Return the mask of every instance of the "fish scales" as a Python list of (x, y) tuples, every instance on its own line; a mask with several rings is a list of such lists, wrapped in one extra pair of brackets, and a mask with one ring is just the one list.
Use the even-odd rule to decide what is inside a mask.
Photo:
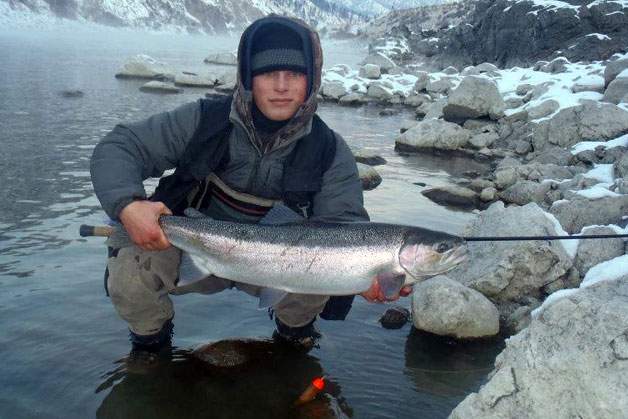
[(397, 255), (405, 232), (403, 228), (387, 228), (383, 225), (375, 231), (361, 228), (356, 224), (345, 225), (317, 223), (293, 224), (278, 226), (224, 222), (205, 219), (197, 220), (179, 219), (176, 223), (165, 222), (163, 228), (173, 245), (210, 259), (205, 267), (215, 275), (250, 284), (281, 289), (291, 292), (318, 293), (328, 295), (343, 295), (359, 292), (367, 289), (373, 277), (383, 270), (402, 271), (397, 261)]

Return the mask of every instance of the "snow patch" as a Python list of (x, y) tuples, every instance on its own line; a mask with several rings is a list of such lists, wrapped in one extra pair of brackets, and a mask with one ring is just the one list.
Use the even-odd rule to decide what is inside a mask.
[(608, 149), (619, 146), (628, 147), (628, 134), (619, 137), (605, 142), (601, 141), (585, 141), (575, 144), (571, 149), (571, 153), (575, 155), (583, 151), (589, 150), (593, 151), (599, 147), (603, 147), (604, 149)]

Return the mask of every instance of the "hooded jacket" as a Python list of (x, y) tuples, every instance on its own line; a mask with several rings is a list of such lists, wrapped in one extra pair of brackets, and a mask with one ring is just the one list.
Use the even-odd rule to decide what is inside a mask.
[[(270, 199), (281, 199), (284, 163), (293, 151), (298, 141), (310, 133), (317, 104), (316, 100), (321, 81), (322, 53), (318, 36), (309, 26), (300, 20), (271, 15), (255, 22), (243, 33), (238, 50), (238, 79), (229, 117), (232, 126), (228, 138), (228, 163), (215, 173), (223, 182), (236, 191)], [(121, 210), (131, 201), (147, 197), (142, 181), (150, 177), (161, 177), (166, 170), (177, 168), (201, 122), (201, 99), (168, 112), (159, 114), (137, 123), (117, 125), (96, 147), (92, 156), (90, 168), (95, 192), (107, 214), (113, 219), (117, 219)], [(263, 149), (251, 116), (252, 99), (250, 69), (251, 40), (259, 28), (270, 22), (287, 25), (300, 36), (303, 43), (309, 86), (309, 96), (289, 122), (274, 135), (268, 146)], [(336, 152), (329, 169), (323, 174), (321, 190), (313, 196), (313, 217), (330, 221), (363, 221), (369, 219), (363, 207), (362, 190), (354, 158), (343, 139), (336, 134)]]

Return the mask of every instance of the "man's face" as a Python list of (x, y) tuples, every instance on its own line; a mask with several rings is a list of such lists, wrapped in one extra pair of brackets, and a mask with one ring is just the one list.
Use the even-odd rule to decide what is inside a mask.
[(274, 71), (254, 76), (252, 80), (252, 87), (253, 97), (257, 106), (264, 115), (271, 120), (276, 121), (284, 121), (290, 119), (304, 102), (306, 98), (308, 84), (306, 75), (301, 73), (290, 71)]

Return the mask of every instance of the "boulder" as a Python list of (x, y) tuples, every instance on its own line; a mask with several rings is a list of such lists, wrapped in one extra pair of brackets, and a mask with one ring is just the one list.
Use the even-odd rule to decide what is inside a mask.
[(360, 68), (359, 72), (359, 76), (363, 78), (372, 79), (377, 79), (381, 78), (381, 71), (379, 66), (374, 64), (365, 64), (364, 66)]
[[(601, 160), (601, 163), (606, 164), (612, 164), (620, 162), (625, 155), (627, 150), (626, 147), (621, 146), (617, 146), (604, 150), (604, 154)], [(614, 170), (622, 170), (622, 173), (619, 174), (619, 176), (624, 176), (624, 174), (628, 174), (628, 157), (624, 162), (624, 169), (618, 169), (617, 165)]]
[[(425, 119), (439, 119), (443, 117), (443, 109), (445, 105), (446, 107), (447, 102), (447, 98), (441, 98), (430, 104), (424, 104), (419, 107), (422, 110), (424, 110), (423, 105), (427, 108), (425, 115)], [(417, 115), (419, 110), (417, 109)]]
[(420, 193), (429, 199), (441, 205), (463, 208), (475, 208), (477, 205), (478, 196), (476, 192), (468, 188), (460, 186), (440, 186), (423, 191)]
[(395, 142), (395, 150), (404, 151), (450, 150), (456, 150), (466, 145), (471, 137), (471, 132), (455, 124), (437, 119), (425, 119), (412, 127), (398, 137)]
[(410, 106), (417, 107), (426, 102), (431, 103), (431, 97), (428, 95), (419, 93), (419, 94), (414, 93), (416, 94), (412, 94), (404, 99), (404, 104)]
[(361, 163), (357, 163), (358, 170), (360, 179), (362, 183), (363, 190), (372, 190), (376, 188), (382, 181), (382, 179), (378, 172), (372, 167), (368, 165)]
[(140, 91), (149, 93), (172, 94), (182, 93), (184, 90), (170, 83), (163, 82), (157, 81), (150, 81), (139, 88)]
[(545, 307), (522, 332), (508, 339), (504, 350), (495, 360), (495, 369), (489, 374), (489, 382), (463, 400), (451, 413), (449, 419), (478, 418), (602, 418), (607, 419), (625, 417), (628, 403), (628, 287), (628, 276), (618, 280), (602, 282), (576, 292)]
[(170, 80), (174, 79), (174, 72), (167, 67), (166, 63), (155, 60), (149, 56), (141, 54), (128, 58), (115, 76), (117, 78), (135, 78), (144, 79), (163, 80), (167, 79)]
[(228, 65), (233, 65), (233, 66), (237, 65), (237, 55), (232, 52), (223, 52), (221, 53), (211, 54), (204, 59), (205, 63), (213, 64)]
[(396, 64), (382, 53), (377, 52), (369, 56), (363, 61), (363, 65), (369, 64), (373, 64), (378, 65), (382, 72), (386, 73), (390, 70), (396, 66)]
[(368, 98), (365, 97), (365, 95), (356, 93), (350, 93), (340, 97), (339, 102), (340, 105), (351, 106), (358, 106), (368, 102)]
[[(580, 240), (578, 244), (576, 256), (574, 260), (574, 267), (578, 269), (581, 277), (585, 276), (589, 269), (598, 264), (615, 258), (624, 254), (624, 244), (622, 238), (612, 238), (608, 239), (599, 239)], [(618, 233), (613, 228), (607, 227), (589, 227), (582, 230), (582, 235), (595, 235), (600, 234), (613, 235)]]
[(459, 85), (450, 95), (448, 99), (448, 103), (443, 109), (444, 117), (447, 121), (460, 122), (469, 119), (479, 118), (488, 116), (493, 119), (498, 119), (503, 116), (506, 106), (497, 88), (496, 84), (487, 78), (476, 76), (468, 76), (463, 79)]
[(624, 152), (624, 153), (620, 159), (615, 163), (614, 168), (615, 171), (619, 177), (628, 177), (628, 154)]
[(417, 79), (416, 83), (415, 81), (414, 90), (417, 92), (421, 92), (425, 90), (428, 82), (430, 78), (428, 73), (423, 71), (419, 71), (416, 73)]
[[(616, 104), (621, 103), (623, 99), (628, 93), (628, 70), (624, 70), (621, 74), (614, 79), (608, 86), (601, 100), (605, 102)], [(626, 76), (622, 77), (624, 73)]]
[(182, 73), (184, 74), (176, 74), (174, 81), (175, 85), (180, 86), (203, 87), (212, 87), (217, 84), (218, 78), (216, 75), (211, 74), (205, 75), (188, 74)]
[(459, 73), (459, 71), (454, 67), (452, 66), (450, 66), (442, 70), (442, 73), (449, 75), (455, 75)]
[(498, 196), (497, 194), (497, 190), (493, 187), (487, 187), (481, 191), (480, 196), (479, 195), (480, 200), (484, 202), (488, 202), (496, 200)]
[(628, 68), (628, 58), (624, 58), (610, 63), (605, 67), (604, 72), (604, 80), (605, 86), (608, 86), (616, 77), (620, 73)]
[(533, 120), (543, 118), (548, 116), (552, 114), (559, 109), (560, 105), (555, 99), (549, 99), (544, 101), (540, 104), (536, 106), (527, 108), (528, 116), (528, 120)]
[(493, 336), (499, 332), (499, 313), (496, 307), (482, 294), (444, 276), (438, 276), (415, 285), (412, 297), (412, 316), (414, 327), (437, 335), (454, 337), (458, 339), (479, 338)]
[(426, 88), (427, 92), (433, 95), (436, 94), (447, 94), (455, 85), (454, 78), (450, 77), (442, 77), (442, 78), (434, 80), (431, 79), (427, 81)]
[(557, 218), (563, 228), (568, 232), (572, 234), (579, 233), (585, 226), (600, 225), (618, 224), (622, 222), (622, 215), (628, 214), (628, 196), (624, 195), (599, 198), (601, 199), (591, 200), (578, 196), (568, 201), (567, 200), (557, 201), (551, 206), (549, 211)]
[(543, 121), (535, 126), (533, 132), (533, 144), (536, 150), (543, 150), (550, 145), (555, 145), (566, 148), (582, 141), (592, 140), (597, 141), (604, 141), (616, 138), (628, 132), (628, 111), (612, 104), (593, 101), (585, 101), (582, 105), (574, 106), (560, 110), (553, 118)]
[(389, 100), (393, 98), (393, 95), (391, 90), (379, 84), (370, 84), (367, 90), (367, 95), (374, 98), (381, 100)]
[[(468, 260), (473, 262), (459, 265), (448, 273), (449, 277), (480, 292), (494, 301), (518, 301), (525, 297), (539, 298), (545, 285), (552, 282), (566, 274), (571, 267), (572, 261), (562, 244), (556, 242), (538, 241), (500, 241), (496, 242), (468, 242), (469, 251)], [(467, 237), (498, 236), (543, 236), (556, 234), (555, 226), (536, 203), (530, 203), (524, 206), (510, 206), (506, 208), (503, 202), (497, 201), (471, 221), (462, 234)]]
[(521, 180), (500, 193), (498, 197), (507, 203), (512, 203), (520, 205), (524, 205), (531, 202), (535, 202), (539, 204), (543, 203), (545, 199), (546, 193), (550, 190), (551, 186), (550, 182), (540, 183), (527, 180)]
[(553, 74), (562, 73), (566, 72), (568, 63), (570, 64), (569, 60), (563, 57), (559, 57), (544, 65), (540, 69), (540, 71)]
[(357, 162), (365, 164), (370, 166), (381, 165), (388, 163), (383, 157), (367, 150), (361, 149), (352, 149), (352, 152), (356, 161)]
[(499, 138), (498, 134), (489, 132), (485, 133), (479, 134), (473, 136), (469, 141), (471, 146), (478, 149), (489, 147)]
[(571, 165), (575, 163), (575, 158), (571, 151), (567, 149), (560, 147), (555, 146), (551, 146), (546, 148), (540, 152), (535, 152), (528, 155), (527, 158), (528, 160), (543, 164), (548, 164), (560, 166), (567, 166)]
[(347, 93), (346, 89), (343, 83), (339, 82), (324, 82), (322, 88), (322, 92), (323, 96), (334, 99), (338, 99), (343, 96)]

